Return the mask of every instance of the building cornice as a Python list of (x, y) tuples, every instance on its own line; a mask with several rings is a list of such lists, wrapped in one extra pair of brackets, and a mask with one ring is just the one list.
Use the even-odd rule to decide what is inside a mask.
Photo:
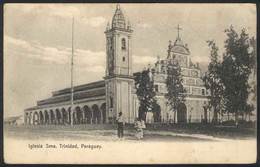
[(132, 33), (134, 31), (131, 29), (117, 28), (114, 28), (107, 30), (103, 33), (107, 34), (119, 31), (120, 32)]
[[(68, 106), (71, 104), (70, 101), (66, 101), (66, 102), (51, 104), (49, 104), (38, 106), (33, 107), (25, 109), (24, 111), (31, 111), (40, 109), (44, 109), (51, 108), (55, 107)], [(100, 100), (104, 100), (105, 102), (105, 96), (99, 96), (101, 97), (87, 98), (89, 99), (76, 100), (74, 101), (74, 105), (80, 104), (81, 103), (95, 101)]]
[(131, 80), (135, 78), (134, 76), (130, 75), (123, 75), (115, 74), (110, 76), (105, 76), (104, 79), (107, 80), (115, 78), (129, 79), (131, 79)]

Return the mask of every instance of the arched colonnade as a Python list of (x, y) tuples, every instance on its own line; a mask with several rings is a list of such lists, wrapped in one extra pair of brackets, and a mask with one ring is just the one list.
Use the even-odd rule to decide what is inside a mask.
[(97, 124), (106, 123), (106, 107), (105, 103), (100, 104), (102, 105), (95, 104), (91, 105), (82, 105), (84, 106), (75, 105), (72, 115), (71, 112), (71, 107), (61, 107), (53, 109), (40, 109), (33, 111), (26, 111), (25, 113), (24, 120), (25, 124), (30, 125), (51, 125), (49, 124), (62, 125), (71, 124), (71, 116), (73, 119), (73, 124)]

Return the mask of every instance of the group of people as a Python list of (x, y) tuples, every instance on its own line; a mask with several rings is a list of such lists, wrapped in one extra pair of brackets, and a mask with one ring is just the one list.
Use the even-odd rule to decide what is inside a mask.
[[(136, 132), (135, 135), (138, 140), (142, 139), (144, 137), (144, 133), (143, 129), (145, 129), (146, 128), (144, 120), (140, 119), (141, 118), (136, 118), (135, 120), (134, 127)], [(118, 138), (123, 138), (124, 134), (124, 121), (122, 112), (119, 112), (119, 115), (117, 120), (118, 130)]]

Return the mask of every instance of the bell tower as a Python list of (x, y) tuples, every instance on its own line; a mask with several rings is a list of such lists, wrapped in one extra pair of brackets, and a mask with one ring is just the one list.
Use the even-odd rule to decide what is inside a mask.
[(105, 78), (106, 88), (106, 111), (108, 111), (108, 121), (113, 122), (117, 117), (119, 112), (122, 112), (124, 118), (126, 122), (132, 122), (133, 116), (133, 108), (132, 104), (133, 98), (132, 93), (134, 86), (134, 81), (132, 71), (132, 58), (131, 39), (133, 31), (131, 27), (129, 22), (126, 24), (124, 15), (119, 5), (117, 5), (115, 13), (113, 17), (111, 27), (109, 23), (108, 24), (105, 32), (106, 38), (106, 74)]

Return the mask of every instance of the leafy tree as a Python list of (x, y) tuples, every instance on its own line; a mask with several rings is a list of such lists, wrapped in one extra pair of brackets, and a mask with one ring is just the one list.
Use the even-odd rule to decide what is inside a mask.
[(221, 77), (225, 88), (224, 89), (225, 107), (228, 112), (235, 113), (235, 118), (238, 122), (238, 115), (252, 110), (252, 106), (248, 105), (248, 98), (250, 87), (249, 82), (249, 76), (252, 70), (253, 64), (253, 58), (252, 53), (249, 52), (250, 48), (249, 37), (244, 28), (239, 35), (232, 26), (230, 28), (225, 30), (227, 37), (225, 44), (225, 52), (223, 58), (222, 67), (221, 67), (223, 71)]
[(172, 58), (174, 59), (169, 60), (167, 66), (167, 80), (166, 78), (167, 93), (165, 94), (166, 100), (167, 98), (167, 103), (170, 107), (171, 109), (174, 113), (174, 124), (176, 120), (176, 115), (177, 109), (180, 104), (185, 102), (185, 97), (186, 97), (185, 93), (185, 89), (184, 89), (182, 76), (181, 71), (181, 69), (177, 61), (175, 61), (175, 57)]
[(155, 95), (157, 94), (155, 93), (153, 81), (149, 75), (150, 71), (148, 68), (148, 70), (144, 70), (140, 72), (134, 74), (135, 76), (135, 81), (136, 93), (140, 103), (139, 110), (139, 118), (143, 119), (141, 120), (146, 120), (146, 113), (149, 112), (153, 112), (156, 102)]
[(256, 59), (257, 60), (256, 56), (257, 56), (256, 52), (257, 50), (256, 41), (254, 37), (253, 36), (250, 40), (250, 44), (251, 48), (250, 51), (252, 58), (251, 57), (252, 61), (252, 75), (251, 73), (252, 77), (253, 83), (252, 82), (253, 85), (251, 89), (251, 92), (249, 92), (253, 94), (253, 96), (252, 100), (255, 101), (256, 101), (257, 88), (256, 79), (257, 64), (256, 61), (257, 63)]
[(212, 123), (216, 123), (217, 121), (217, 116), (221, 109), (222, 109), (223, 97), (223, 84), (221, 80), (222, 71), (221, 70), (221, 64), (219, 60), (218, 50), (219, 50), (214, 41), (207, 41), (209, 47), (211, 51), (210, 52), (210, 62), (208, 66), (208, 70), (203, 78), (204, 83), (207, 90), (210, 90), (210, 96), (208, 96), (209, 100), (208, 108), (213, 108), (213, 116)]
[(251, 63), (253, 71), (253, 75), (256, 75), (257, 67), (257, 63), (256, 59), (257, 61), (256, 55), (257, 57), (256, 51), (257, 53), (257, 47), (256, 40), (253, 36), (249, 41), (250, 45), (249, 53), (251, 54), (251, 59), (252, 65)]
[(246, 116), (248, 115), (250, 121), (250, 115), (251, 115), (253, 110), (255, 109), (257, 104), (256, 105), (257, 97), (257, 84), (256, 79), (257, 65), (256, 60), (257, 60), (256, 56), (257, 56), (256, 52), (257, 50), (257, 46), (256, 41), (254, 37), (253, 37), (249, 40), (250, 44), (250, 48), (249, 53), (251, 53), (252, 65), (252, 72), (249, 77), (251, 88), (250, 87), (249, 101), (250, 105), (251, 103), (251, 107), (250, 109), (246, 111)]

